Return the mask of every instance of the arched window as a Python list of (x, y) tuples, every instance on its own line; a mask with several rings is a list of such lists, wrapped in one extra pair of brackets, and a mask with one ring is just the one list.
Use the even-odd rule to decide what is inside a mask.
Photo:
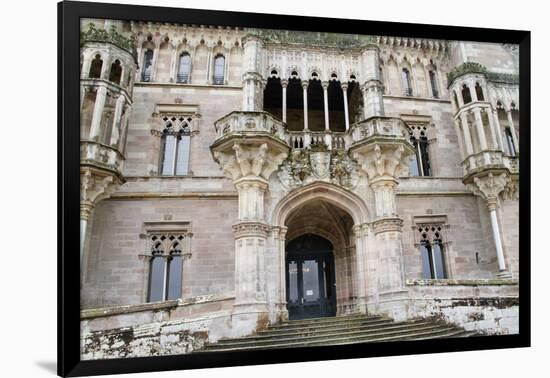
[(213, 84), (218, 85), (224, 85), (225, 57), (220, 54), (215, 57), (214, 64), (214, 69)]
[(416, 154), (410, 157), (409, 170), (409, 174), (412, 176), (431, 176), (431, 170), (428, 149), (428, 139), (426, 135), (426, 126), (414, 126), (410, 132), (411, 137), (410, 138), (411, 142), (415, 148)]
[(466, 104), (467, 104), (473, 101), (472, 100), (471, 93), (469, 88), (465, 83), (462, 88), (462, 93), (463, 103)]
[(504, 131), (505, 131), (506, 140), (508, 149), (510, 156), (516, 156), (517, 152), (513, 137), (511, 128), (508, 126), (506, 126)]
[(141, 81), (145, 82), (149, 82), (151, 79), (152, 72), (153, 66), (153, 57), (154, 53), (152, 49), (147, 49), (144, 54), (142, 73)]
[(156, 302), (181, 298), (182, 290), (183, 266), (183, 245), (186, 239), (183, 235), (158, 234), (152, 235), (150, 239), (152, 243), (149, 271), (149, 285), (148, 302)]
[(482, 88), (479, 83), (476, 82), (475, 89), (478, 102), (479, 101), (484, 101), (484, 97)]
[(110, 71), (109, 80), (110, 81), (116, 84), (120, 84), (121, 77), (122, 73), (122, 68), (121, 63), (118, 59), (112, 63)]
[(149, 277), (149, 289), (148, 302), (154, 302), (163, 301), (165, 297), (165, 272), (166, 262), (162, 245), (162, 241), (156, 236), (152, 236), (153, 245), (151, 255)]
[(447, 274), (445, 264), (444, 244), (442, 238), (442, 225), (427, 225), (417, 228), (421, 235), (420, 244), (420, 249), (422, 260), (423, 274), (423, 278), (428, 279), (443, 279), (447, 278)]
[(103, 61), (102, 62), (101, 57), (98, 53), (93, 60), (92, 60), (89, 73), (89, 78), (100, 78), (101, 74)]
[(402, 72), (402, 79), (403, 83), (404, 93), (407, 96), (412, 96), (413, 92), (411, 82), (410, 73), (408, 69), (403, 67)]
[(182, 53), (180, 56), (178, 73), (177, 78), (177, 82), (182, 83), (188, 83), (189, 79), (190, 69), (190, 55), (187, 53)]
[(170, 254), (168, 258), (167, 267), (167, 300), (169, 300), (181, 298), (182, 280), (183, 267), (182, 250), (180, 245), (177, 241), (171, 246)]
[(165, 176), (180, 175), (187, 175), (189, 166), (190, 144), (190, 128), (188, 123), (192, 119), (178, 118), (174, 117), (170, 118), (164, 118), (165, 126), (161, 139), (160, 162), (160, 166), (159, 170), (160, 174)]
[(431, 84), (432, 94), (433, 98), (439, 98), (438, 86), (437, 85), (436, 74), (434, 70), (430, 70), (429, 72), (430, 86)]

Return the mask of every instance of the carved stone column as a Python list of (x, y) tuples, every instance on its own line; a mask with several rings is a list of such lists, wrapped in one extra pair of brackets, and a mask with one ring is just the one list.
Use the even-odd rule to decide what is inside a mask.
[(288, 81), (287, 79), (283, 79), (282, 81), (281, 79), (282, 93), (282, 120), (285, 124), (287, 121), (287, 91)]
[(498, 149), (502, 149), (502, 147), (499, 143), (497, 134), (497, 130), (495, 128), (493, 116), (492, 111), (490, 108), (485, 108), (485, 112), (487, 116), (488, 119), (490, 132), (491, 136), (491, 142), (492, 144), (491, 149), (498, 150)]
[(353, 273), (355, 282), (353, 286), (355, 290), (354, 295), (356, 297), (356, 301), (355, 305), (358, 312), (363, 313), (367, 313), (367, 291), (368, 287), (367, 282), (367, 269), (368, 249), (367, 244), (368, 230), (369, 226), (365, 223), (363, 224), (357, 224), (353, 226), (352, 230), (355, 241), (355, 258), (352, 266), (354, 269)]
[(107, 93), (107, 89), (101, 85), (97, 90), (90, 129), (89, 139), (97, 141), (99, 140), (101, 132), (101, 124)]
[(380, 61), (379, 48), (374, 45), (367, 45), (362, 53), (362, 57), (364, 77), (363, 91), (364, 99), (364, 106), (365, 118), (384, 115), (383, 98), (383, 84), (380, 78)]
[[(404, 287), (403, 257), (402, 242), (402, 221), (398, 216), (396, 211), (395, 194), (399, 175), (408, 168), (408, 157), (414, 153), (414, 149), (403, 135), (396, 132), (393, 138), (388, 138), (384, 140), (376, 135), (351, 148), (352, 154), (367, 175), (369, 186), (373, 190), (375, 199), (375, 214), (372, 224), (374, 243), (370, 243), (371, 248), (365, 253), (369, 255), (377, 256), (378, 266), (376, 267), (378, 279), (376, 287), (367, 287), (368, 298), (372, 298), (367, 305), (374, 311), (386, 314), (396, 319), (404, 319), (406, 315), (406, 291)], [(375, 257), (367, 259), (371, 264)], [(358, 251), (362, 248), (362, 244), (358, 244)], [(366, 250), (367, 241), (363, 241)]]
[(464, 138), (467, 157), (473, 154), (474, 153), (473, 148), (472, 140), (469, 128), (468, 119), (467, 121), (467, 116), (464, 112), (460, 114), (460, 116), (463, 136)]
[(476, 127), (481, 151), (484, 151), (488, 149), (486, 136), (485, 134), (483, 122), (481, 116), (481, 109), (479, 108), (473, 108), (472, 111), (473, 111), (476, 123)]
[(262, 64), (263, 42), (259, 38), (252, 36), (248, 36), (243, 39), (244, 56), (243, 61), (243, 68), (244, 72), (243, 77), (243, 111), (259, 111), (263, 110), (263, 69)]
[(492, 232), (496, 251), (499, 271), (498, 276), (500, 278), (511, 278), (511, 275), (507, 268), (502, 243), (502, 237), (500, 229), (496, 210), (500, 205), (499, 200), (499, 196), (510, 184), (510, 177), (505, 172), (495, 176), (491, 171), (487, 175), (473, 178), (473, 183), (467, 184), (473, 192), (484, 199), (490, 215)]
[(516, 151), (517, 152), (519, 153), (519, 142), (517, 138), (516, 130), (515, 129), (512, 114), (510, 109), (506, 110), (506, 111), (508, 123)]
[(276, 314), (276, 321), (280, 322), (288, 320), (288, 314), (286, 298), (286, 239), (287, 227), (281, 226), (276, 226), (272, 228), (272, 233), (274, 248), (277, 260), (277, 273), (279, 278), (279, 282), (277, 295)]
[(343, 93), (344, 104), (345, 124), (346, 131), (349, 130), (349, 114), (348, 103), (347, 94), (348, 84), (346, 83), (342, 83), (341, 86)]
[(329, 117), (328, 96), (328, 89), (329, 83), (327, 82), (322, 82), (323, 93), (324, 107), (325, 132), (326, 131), (330, 131), (329, 121)]
[(246, 135), (237, 131), (231, 132), (230, 138), (224, 137), (213, 144), (211, 148), (214, 158), (221, 166), (225, 175), (231, 178), (239, 194), (238, 222), (233, 226), (235, 239), (235, 297), (234, 314), (240, 314), (248, 320), (252, 314), (267, 314), (265, 258), (267, 239), (271, 226), (264, 221), (264, 194), (269, 187), (268, 180), (270, 176), (279, 166), (288, 155), (289, 148), (283, 141), (273, 137)]
[(115, 111), (113, 119), (111, 139), (109, 145), (113, 146), (113, 147), (117, 148), (119, 141), (121, 130), (121, 124), (122, 114), (126, 100), (123, 95), (119, 95), (116, 102)]
[(307, 92), (308, 85), (308, 81), (302, 81), (303, 93), (303, 98), (304, 118), (304, 131), (308, 131), (308, 100), (307, 96), (308, 90)]

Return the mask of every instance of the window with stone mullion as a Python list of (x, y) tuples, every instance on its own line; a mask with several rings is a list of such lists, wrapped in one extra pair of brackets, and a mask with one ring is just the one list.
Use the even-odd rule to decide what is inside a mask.
[(417, 229), (421, 233), (420, 250), (422, 260), (423, 278), (428, 279), (443, 279), (447, 278), (447, 274), (445, 264), (444, 244), (441, 236), (442, 230), (442, 226), (438, 225), (434, 225), (430, 226), (422, 226)]

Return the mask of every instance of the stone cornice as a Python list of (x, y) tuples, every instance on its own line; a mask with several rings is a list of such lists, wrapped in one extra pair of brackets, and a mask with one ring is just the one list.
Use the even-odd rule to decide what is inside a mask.
[(217, 302), (230, 300), (234, 300), (235, 298), (234, 294), (219, 295), (206, 295), (183, 299), (132, 305), (127, 305), (90, 309), (80, 310), (80, 320), (88, 320), (105, 317), (149, 311), (156, 311), (166, 309), (176, 308), (179, 306), (188, 306), (198, 304)]
[(519, 281), (511, 279), (406, 279), (406, 286), (490, 286), (513, 285), (518, 285)]

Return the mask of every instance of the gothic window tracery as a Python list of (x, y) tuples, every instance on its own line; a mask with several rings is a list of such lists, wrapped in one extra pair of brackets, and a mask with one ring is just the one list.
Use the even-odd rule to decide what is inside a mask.
[(91, 63), (90, 68), (89, 74), (89, 78), (100, 78), (102, 69), (103, 62), (100, 54), (97, 54)]
[(149, 258), (149, 281), (148, 302), (155, 302), (167, 300), (172, 300), (181, 298), (182, 292), (183, 270), (183, 258), (185, 253), (188, 253), (190, 234), (178, 233), (155, 233), (149, 236), (149, 241), (151, 246)]
[(163, 117), (164, 127), (161, 138), (160, 163), (160, 167), (159, 172), (164, 176), (183, 175), (187, 175), (189, 171), (190, 139), (191, 131), (189, 125), (193, 118), (178, 117)]
[(117, 59), (112, 63), (110, 71), (109, 80), (110, 81), (116, 84), (120, 84), (122, 72), (122, 66), (120, 60)]
[(407, 96), (412, 96), (413, 94), (410, 72), (407, 68), (403, 68), (402, 71), (402, 77), (404, 93)]
[(221, 54), (219, 54), (215, 57), (214, 62), (214, 67), (213, 84), (218, 85), (223, 85), (225, 80), (224, 76), (225, 74), (225, 57)]
[(438, 224), (427, 224), (423, 225), (417, 225), (417, 230), (420, 240), (419, 245), (422, 261), (423, 278), (428, 279), (443, 279), (447, 278), (447, 273), (445, 257), (445, 245), (443, 238), (444, 225)]
[(144, 54), (143, 63), (142, 77), (141, 78), (143, 82), (147, 82), (151, 81), (152, 72), (153, 66), (153, 57), (154, 53), (152, 49), (147, 49)]
[(428, 149), (429, 143), (427, 135), (427, 126), (419, 124), (420, 125), (410, 125), (410, 140), (414, 147), (416, 152), (416, 154), (410, 157), (409, 171), (411, 176), (432, 176)]
[(185, 52), (180, 55), (178, 73), (177, 78), (177, 82), (180, 83), (188, 83), (189, 81), (190, 69), (190, 55)]
[(439, 99), (439, 94), (437, 82), (436, 77), (435, 68), (429, 71), (429, 78), (432, 91), (432, 97), (437, 99), (438, 97)]
[(475, 88), (477, 100), (480, 101), (484, 101), (484, 97), (482, 88), (478, 82), (476, 82)]
[(470, 89), (465, 83), (462, 88), (462, 93), (463, 103), (466, 104), (467, 104), (473, 101), (472, 100)]

